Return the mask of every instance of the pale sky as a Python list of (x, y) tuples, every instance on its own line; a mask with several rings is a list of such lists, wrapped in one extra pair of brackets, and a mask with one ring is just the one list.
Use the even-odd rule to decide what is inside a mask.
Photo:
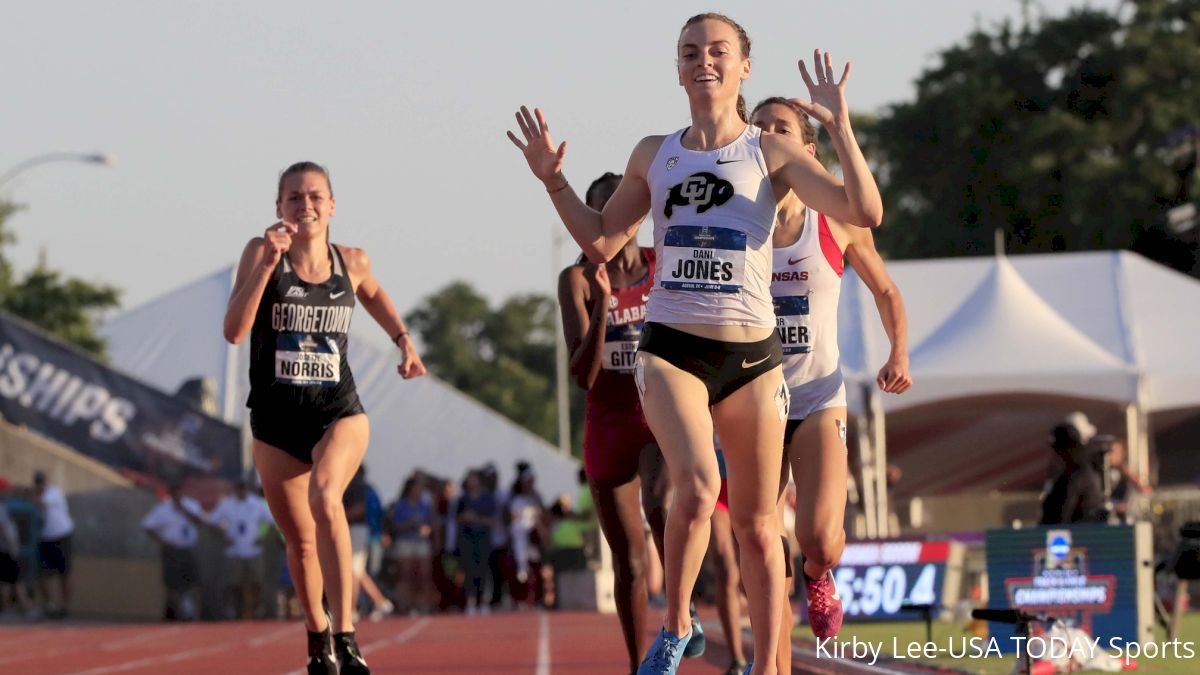
[[(533, 2), (352, 2), (194, 0), (9, 3), (0, 53), (4, 67), (4, 93), (0, 111), (0, 172), (32, 156), (52, 151), (107, 152), (116, 158), (111, 168), (60, 162), (36, 167), (0, 188), (0, 195), (29, 206), (9, 222), (21, 241), (9, 250), (20, 271), (30, 268), (43, 248), (53, 268), (121, 288), (126, 309), (236, 261), (246, 241), (274, 222), (275, 183), (284, 166), (306, 158), (329, 166), (338, 203), (333, 240), (367, 249), (379, 278), (403, 313), (453, 279), (466, 279), (494, 301), (522, 292), (553, 293), (555, 273), (578, 252), (570, 240), (555, 258), (552, 240), (562, 227), (540, 185), (505, 135), (520, 104), (543, 107), (557, 140), (569, 140), (565, 173), (580, 192), (601, 172), (622, 170), (634, 145), (643, 136), (686, 126), (689, 108), (675, 77), (674, 50), (681, 23), (697, 11), (723, 11), (742, 23), (752, 39), (753, 74), (742, 90), (750, 104), (768, 95), (807, 95), (795, 64), (818, 47), (832, 52), (837, 72), (848, 58), (855, 66), (846, 95), (853, 110), (876, 111), (913, 97), (913, 82), (939, 51), (962, 40), (973, 26), (1021, 15), (1018, 0), (842, 0), (836, 3), (764, 1), (717, 4), (685, 1)], [(1040, 0), (1037, 11), (1056, 16), (1085, 0)], [(1093, 6), (1112, 7), (1117, 0), (1090, 0)]]

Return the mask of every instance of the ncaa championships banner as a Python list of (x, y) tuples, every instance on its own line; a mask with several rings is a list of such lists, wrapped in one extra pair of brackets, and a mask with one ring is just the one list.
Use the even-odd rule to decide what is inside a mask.
[(206, 415), (171, 396), (110, 369), (84, 353), (9, 315), (0, 314), (0, 414), (8, 421), (25, 427), (121, 471), (132, 471), (169, 479), (197, 473), (235, 479), (241, 468), (240, 430)]
[[(1050, 617), (1085, 631), (1106, 647), (1119, 648), (1126, 644), (1148, 644), (1153, 638), (1153, 593), (1151, 535), (1149, 523), (1138, 523), (1134, 526), (1087, 524), (987, 530), (986, 535), (986, 560), (990, 608), (1015, 609), (1045, 618)], [(1013, 625), (990, 623), (992, 637), (1000, 637), (1005, 652), (1016, 651)]]

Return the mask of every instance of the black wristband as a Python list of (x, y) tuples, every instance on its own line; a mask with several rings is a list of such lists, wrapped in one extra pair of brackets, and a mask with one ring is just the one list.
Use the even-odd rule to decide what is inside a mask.
[(392, 339), (393, 343), (399, 346), (398, 343), (400, 338), (408, 335), (408, 330), (400, 330)]

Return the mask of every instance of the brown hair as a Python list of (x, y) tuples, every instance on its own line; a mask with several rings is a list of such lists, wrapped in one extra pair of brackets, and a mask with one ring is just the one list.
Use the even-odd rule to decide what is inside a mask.
[[(751, 55), (751, 41), (743, 27), (731, 18), (723, 14), (714, 12), (707, 12), (690, 17), (681, 28), (681, 33), (691, 26), (705, 20), (714, 20), (722, 22), (731, 27), (736, 32), (743, 59), (749, 59)], [(743, 96), (739, 93), (737, 101), (737, 112), (742, 121), (748, 124), (749, 120), (746, 110), (746, 104)]]
[(606, 172), (591, 183), (587, 189), (585, 196), (585, 204), (590, 207), (593, 198), (600, 189), (605, 186), (612, 185), (614, 190), (617, 184), (619, 184), (623, 176), (612, 172)]
[[(321, 165), (310, 161), (300, 161), (291, 165), (281, 172), (278, 182), (277, 191), (277, 202), (282, 201), (284, 185), (285, 180), (291, 176), (312, 172), (322, 175), (326, 181), (331, 199), (333, 196), (333, 192), (331, 180), (327, 169)], [(329, 244), (329, 234), (327, 227), (326, 239), (326, 243)]]
[(787, 98), (778, 96), (771, 96), (757, 103), (752, 112), (751, 117), (761, 109), (769, 105), (779, 104), (786, 107), (795, 113), (799, 123), (803, 143), (808, 144), (816, 144), (817, 140), (817, 135), (815, 127), (804, 110)]
[(282, 200), (283, 187), (286, 179), (291, 176), (311, 172), (320, 174), (325, 178), (331, 197), (333, 196), (332, 184), (327, 169), (321, 165), (310, 161), (301, 161), (293, 164), (286, 168), (279, 176), (277, 191), (277, 201)]

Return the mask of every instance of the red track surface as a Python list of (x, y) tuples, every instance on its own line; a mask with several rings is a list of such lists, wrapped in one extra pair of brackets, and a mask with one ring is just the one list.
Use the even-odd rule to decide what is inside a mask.
[[(299, 622), (233, 622), (186, 624), (63, 624), (49, 623), (0, 627), (0, 673), (27, 675), (49, 674), (100, 675), (108, 673), (181, 675), (199, 673), (271, 675), (302, 672), (305, 652), (303, 630)], [(616, 616), (577, 612), (523, 612), (480, 617), (444, 616), (425, 618), (393, 618), (376, 623), (362, 622), (358, 627), (360, 645), (374, 673), (445, 674), (452, 673), (546, 675), (609, 675), (627, 672), (624, 651)], [(679, 675), (721, 674), (730, 661), (716, 617), (708, 616), (706, 623), (709, 648), (702, 658), (686, 662)]]

